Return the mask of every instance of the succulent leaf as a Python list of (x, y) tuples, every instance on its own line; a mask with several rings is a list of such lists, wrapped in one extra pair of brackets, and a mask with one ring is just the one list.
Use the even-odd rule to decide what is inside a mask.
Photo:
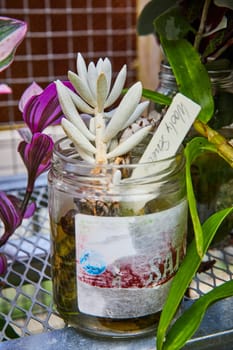
[[(135, 124), (135, 122), (146, 108), (149, 102), (140, 102), (142, 94), (142, 84), (139, 82), (134, 84), (123, 97), (117, 108), (106, 112), (105, 109), (115, 102), (119, 97), (125, 84), (127, 68), (125, 64), (121, 69), (111, 89), (112, 69), (111, 63), (108, 58), (103, 59), (99, 59), (96, 65), (92, 62), (87, 66), (81, 54), (78, 54), (77, 65), (78, 74), (71, 72), (67, 73), (70, 81), (77, 93), (67, 88), (61, 82), (57, 81), (57, 88), (62, 110), (67, 119), (62, 118), (62, 125), (64, 130), (67, 135), (73, 142), (80, 156), (87, 162), (99, 164), (104, 164), (114, 161), (115, 157), (126, 154), (139, 143), (147, 134), (152, 126), (138, 124), (137, 130), (134, 134), (127, 138), (121, 138), (124, 131), (131, 124)], [(86, 123), (82, 118), (79, 112), (87, 113), (85, 116)]]
[(126, 94), (121, 101), (119, 105), (106, 128), (104, 136), (104, 141), (107, 142), (117, 134), (122, 128), (125, 124), (128, 118), (132, 115), (136, 108), (140, 100), (142, 92), (142, 84), (139, 82), (137, 82), (128, 90)]
[(83, 99), (90, 105), (94, 107), (95, 105), (95, 101), (85, 80), (83, 80), (76, 74), (70, 71), (68, 73), (68, 77), (71, 83), (72, 83), (76, 90)]
[(97, 89), (96, 84), (98, 76), (97, 70), (93, 62), (90, 62), (89, 66), (88, 64), (88, 74), (87, 76), (88, 80), (88, 84), (91, 92), (95, 101), (95, 106), (96, 104), (96, 98), (97, 96), (96, 87)]
[(117, 77), (110, 93), (105, 103), (105, 108), (106, 108), (112, 105), (119, 97), (121, 93), (125, 83), (126, 77), (127, 72), (126, 65), (124, 65), (117, 76)]
[(84, 59), (82, 55), (80, 54), (82, 53), (78, 53), (77, 58), (77, 70), (79, 77), (83, 80), (81, 81), (86, 81), (87, 84), (87, 67)]
[(112, 78), (112, 68), (110, 60), (107, 58), (105, 58), (103, 62), (103, 70), (105, 73), (106, 78), (107, 82), (107, 85), (108, 95), (110, 90)]
[(99, 76), (97, 80), (97, 104), (98, 112), (102, 112), (104, 108), (104, 103), (106, 99), (108, 92), (107, 80), (105, 75), (102, 71)]
[(83, 148), (79, 147), (79, 145), (75, 144), (75, 147), (81, 158), (87, 162), (91, 164), (94, 164), (95, 162), (95, 160), (92, 153), (90, 153), (84, 150)]
[(149, 101), (145, 101), (140, 103), (139, 103), (135, 110), (128, 120), (124, 126), (124, 129), (131, 125), (138, 119), (148, 106), (149, 105)]
[(88, 152), (93, 153), (97, 152), (95, 148), (89, 141), (82, 133), (78, 128), (74, 127), (73, 123), (72, 123), (68, 120), (64, 118), (63, 118), (61, 122), (62, 126), (64, 130), (68, 136), (77, 146), (81, 148), (88, 153)]
[(63, 112), (65, 115), (76, 128), (79, 129), (82, 134), (90, 140), (94, 140), (94, 135), (92, 135), (88, 129), (85, 124), (74, 105), (74, 104), (66, 87), (59, 81), (56, 82), (56, 83), (59, 99)]
[(144, 137), (148, 134), (151, 129), (151, 126), (147, 126), (139, 130), (126, 140), (118, 145), (115, 149), (107, 154), (107, 158), (109, 159), (117, 157), (127, 153), (131, 150), (138, 144), (142, 141)]
[(71, 91), (69, 91), (70, 97), (71, 95), (72, 100), (77, 108), (79, 108), (83, 113), (92, 114), (94, 113), (94, 109), (84, 101), (83, 101), (81, 97), (75, 93)]

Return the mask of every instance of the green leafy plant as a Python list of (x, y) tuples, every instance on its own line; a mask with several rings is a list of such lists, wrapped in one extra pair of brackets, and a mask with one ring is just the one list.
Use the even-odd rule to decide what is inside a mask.
[[(190, 169), (193, 162), (201, 154), (207, 150), (218, 154), (233, 167), (233, 149), (231, 144), (217, 131), (209, 125), (214, 114), (214, 103), (209, 75), (207, 62), (210, 57), (215, 60), (220, 58), (225, 68), (229, 68), (231, 64), (231, 50), (232, 40), (228, 33), (232, 33), (232, 11), (233, 5), (232, 1), (210, 1), (196, 2), (180, 1), (174, 2), (166, 1), (162, 4), (155, 0), (151, 0), (146, 6), (139, 18), (138, 30), (140, 34), (154, 33), (160, 43), (166, 59), (171, 67), (177, 82), (178, 90), (202, 106), (202, 110), (194, 123), (194, 127), (198, 133), (204, 137), (195, 138), (187, 144), (185, 149), (186, 161), (186, 179), (189, 207), (195, 234), (195, 238), (188, 247), (186, 256), (181, 265), (175, 277), (166, 302), (163, 309), (159, 324), (157, 335), (157, 349), (181, 349), (189, 338), (193, 335), (199, 325), (208, 306), (218, 300), (233, 295), (232, 286), (232, 281), (228, 282), (208, 293), (197, 301), (171, 326), (172, 320), (189, 284), (193, 278), (202, 260), (204, 254), (208, 248), (218, 228), (226, 216), (232, 212), (232, 208), (227, 208), (214, 214), (201, 225), (198, 215)], [(208, 14), (211, 7), (215, 7), (226, 6), (215, 16), (219, 17), (213, 33), (214, 25), (208, 27), (210, 32), (205, 32), (209, 19), (215, 19)], [(146, 90), (142, 94), (158, 104), (163, 98), (155, 92)], [(166, 102), (164, 98), (163, 103), (169, 105), (171, 100)], [(196, 28), (191, 25), (195, 23)]]
[[(157, 0), (151, 0), (146, 4), (138, 18), (137, 28), (139, 35), (147, 35), (153, 32), (160, 43), (161, 37), (172, 41), (176, 40), (185, 39), (189, 42), (200, 55), (202, 63), (206, 63), (212, 61), (218, 61), (219, 68), (229, 68), (232, 64), (232, 44), (233, 22), (232, 18), (233, 10), (233, 4), (232, 0), (203, 0), (199, 1), (185, 0), (172, 1), (168, 0), (161, 2)], [(155, 21), (156, 25), (154, 26)]]
[(195, 239), (189, 244), (186, 255), (174, 279), (167, 299), (162, 312), (157, 333), (157, 349), (181, 349), (189, 338), (192, 336), (199, 326), (206, 310), (209, 305), (218, 300), (233, 295), (232, 287), (233, 281), (226, 283), (220, 287), (215, 288), (215, 290), (204, 295), (189, 308), (172, 326), (166, 335), (169, 326), (178, 309), (179, 305), (203, 258), (218, 228), (227, 215), (232, 212), (233, 208), (227, 208), (214, 214), (204, 222), (201, 227), (196, 208), (196, 203), (192, 185), (191, 170), (191, 164), (200, 153), (206, 150), (212, 151), (216, 151), (213, 146), (206, 139), (197, 137), (188, 143), (185, 149), (186, 161), (186, 175), (187, 193), (190, 210), (196, 233), (200, 239), (202, 244), (202, 252), (198, 251)]

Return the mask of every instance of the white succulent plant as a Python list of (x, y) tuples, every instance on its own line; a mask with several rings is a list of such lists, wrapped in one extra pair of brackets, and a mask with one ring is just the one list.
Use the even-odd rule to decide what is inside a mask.
[[(125, 83), (127, 71), (125, 64), (117, 76), (112, 86), (112, 67), (109, 58), (99, 59), (96, 65), (92, 62), (87, 66), (80, 52), (77, 57), (77, 74), (69, 71), (67, 76), (77, 92), (76, 93), (67, 88), (60, 80), (56, 82), (59, 100), (64, 114), (67, 117), (62, 119), (62, 126), (65, 132), (74, 144), (80, 156), (89, 163), (106, 164), (114, 161), (116, 157), (126, 154), (142, 141), (151, 129), (150, 125), (139, 128), (130, 136), (121, 140), (120, 136), (122, 132), (135, 122), (141, 115), (148, 106), (149, 101), (140, 102), (142, 94), (142, 86), (140, 82), (135, 83), (125, 94), (117, 107), (109, 112), (106, 111), (120, 96)], [(88, 113), (91, 117), (88, 127), (83, 120), (80, 113)]]

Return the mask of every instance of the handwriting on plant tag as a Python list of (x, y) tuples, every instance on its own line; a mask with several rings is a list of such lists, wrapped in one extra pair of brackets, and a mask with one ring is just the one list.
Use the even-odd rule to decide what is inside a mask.
[[(140, 160), (139, 163), (144, 163), (162, 160), (174, 156), (179, 148), (197, 116), (200, 111), (201, 107), (190, 99), (180, 93), (177, 93), (168, 109), (159, 126), (152, 138)], [(141, 176), (142, 169), (135, 169), (131, 177), (136, 177), (139, 175)], [(147, 174), (153, 171), (153, 167), (144, 167), (143, 172)]]
[(168, 109), (159, 126), (157, 130), (151, 140), (140, 161), (141, 163), (148, 162), (165, 159), (172, 156), (176, 153), (201, 109), (199, 105), (180, 93), (178, 93), (174, 98), (172, 103)]

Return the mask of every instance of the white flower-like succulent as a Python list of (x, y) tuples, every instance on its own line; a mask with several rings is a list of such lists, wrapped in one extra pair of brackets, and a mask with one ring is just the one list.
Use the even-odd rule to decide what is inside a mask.
[[(117, 76), (112, 86), (112, 67), (109, 58), (99, 59), (96, 65), (92, 62), (87, 66), (80, 52), (77, 58), (77, 74), (69, 71), (67, 76), (77, 92), (73, 92), (60, 81), (56, 81), (59, 100), (64, 114), (67, 117), (62, 119), (62, 126), (66, 134), (73, 142), (81, 157), (88, 162), (99, 164), (106, 164), (113, 161), (117, 157), (126, 154), (136, 146), (149, 132), (152, 126), (147, 126), (140, 128), (128, 138), (121, 142), (120, 135), (123, 131), (137, 120), (141, 115), (148, 105), (148, 101), (140, 102), (142, 94), (142, 86), (140, 82), (135, 83), (127, 92), (123, 97), (117, 108), (109, 112), (105, 112), (120, 96), (125, 83), (127, 71), (125, 64)], [(80, 115), (80, 112), (89, 114), (93, 117), (91, 118), (88, 127)]]

